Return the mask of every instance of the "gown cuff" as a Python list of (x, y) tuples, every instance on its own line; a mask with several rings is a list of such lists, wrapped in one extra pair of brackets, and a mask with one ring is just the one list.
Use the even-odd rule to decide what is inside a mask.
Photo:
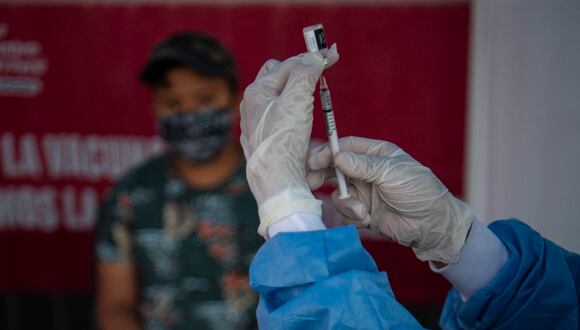
[(281, 232), (298, 232), (305, 231), (322, 230), (327, 228), (322, 221), (321, 217), (315, 214), (309, 213), (293, 213), (272, 224), (268, 228), (268, 234), (271, 239), (277, 234)]
[(489, 284), (509, 258), (509, 254), (506, 248), (496, 235), (484, 224), (477, 219), (474, 220), (468, 237), (460, 252), (459, 260), (455, 263), (439, 268), (432, 262), (428, 262), (431, 270), (444, 276), (459, 292), (464, 301), (468, 300), (472, 295)]

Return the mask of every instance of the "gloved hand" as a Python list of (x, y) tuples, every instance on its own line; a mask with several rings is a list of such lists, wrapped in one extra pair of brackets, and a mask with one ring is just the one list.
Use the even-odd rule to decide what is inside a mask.
[[(261, 223), (258, 232), (267, 239), (267, 227), (292, 213), (311, 213), (321, 216), (321, 202), (312, 195), (305, 178), (307, 151), (312, 127), (313, 93), (317, 82), (325, 66), (321, 55), (316, 53), (306, 53), (281, 62), (274, 60), (267, 61), (260, 70), (254, 82), (247, 87), (240, 107), (241, 115), (241, 142), (247, 162), (247, 179), (258, 204)], [(327, 67), (338, 61), (338, 54), (334, 45), (323, 54), (328, 61)]]
[[(428, 168), (422, 165), (394, 144), (384, 141), (353, 137), (339, 139), (341, 152), (336, 155), (334, 163), (345, 175), (349, 184), (350, 198), (340, 200), (336, 190), (332, 196), (333, 203), (345, 222), (370, 228), (405, 246), (410, 246), (420, 260), (447, 263), (455, 263), (458, 259), (460, 250), (464, 244), (472, 222), (475, 217), (469, 205), (455, 198)], [(329, 145), (322, 145), (312, 151), (308, 163), (311, 170), (307, 177), (311, 189), (319, 188), (334, 172), (332, 168), (333, 160)]]

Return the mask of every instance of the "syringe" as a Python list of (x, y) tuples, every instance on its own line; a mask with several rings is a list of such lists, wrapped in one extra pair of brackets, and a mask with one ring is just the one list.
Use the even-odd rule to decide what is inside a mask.
[[(337, 131), (333, 110), (330, 92), (324, 76), (321, 76), (319, 86), (321, 103), (325, 116), (325, 123), (330, 147), (333, 159), (340, 150)], [(310, 52), (316, 52), (319, 50), (327, 48), (326, 39), (322, 24), (317, 24), (303, 28), (303, 33), (307, 49)], [(343, 174), (339, 169), (335, 167), (336, 176), (338, 181), (339, 193), (339, 198), (342, 199), (350, 197), (348, 193), (345, 176)]]
[[(321, 76), (319, 86), (322, 109), (325, 115), (325, 124), (330, 147), (333, 158), (340, 151), (337, 130), (333, 110), (330, 92), (324, 76)], [(336, 166), (335, 169), (339, 190), (339, 198), (342, 199), (350, 197), (347, 189), (345, 176)]]

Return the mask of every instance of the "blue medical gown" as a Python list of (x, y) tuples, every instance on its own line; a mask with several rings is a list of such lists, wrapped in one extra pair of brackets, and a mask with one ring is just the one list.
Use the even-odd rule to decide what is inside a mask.
[(250, 269), (250, 284), (260, 295), (257, 316), (260, 329), (298, 329), (302, 330), (341, 329), (414, 329), (421, 328), (416, 320), (395, 300), (385, 273), (379, 272), (373, 260), (360, 243), (357, 231), (352, 227), (341, 227), (329, 230), (279, 234), (264, 244), (255, 256)]
[[(419, 324), (394, 298), (386, 274), (378, 271), (376, 265), (360, 243), (357, 230), (350, 226), (321, 231), (279, 234), (264, 244), (254, 259), (250, 271), (251, 286), (261, 295), (257, 313), (260, 329), (411, 329), (420, 328)], [(525, 224), (515, 220), (495, 222), (489, 227), (502, 241), (510, 253), (508, 261), (488, 286), (475, 293), (467, 302), (463, 302), (456, 290), (452, 289), (448, 296), (440, 324), (445, 329), (482, 329), (486, 328), (525, 329), (579, 329), (580, 256), (566, 251), (541, 236)]]
[(579, 317), (580, 277), (580, 256), (565, 250), (540, 235), (526, 224), (516, 220), (507, 220), (493, 222), (489, 227), (505, 245), (510, 255), (506, 263), (488, 286), (478, 291), (466, 303), (461, 299), (457, 290), (452, 288), (447, 298), (440, 322), (442, 329), (580, 329)]

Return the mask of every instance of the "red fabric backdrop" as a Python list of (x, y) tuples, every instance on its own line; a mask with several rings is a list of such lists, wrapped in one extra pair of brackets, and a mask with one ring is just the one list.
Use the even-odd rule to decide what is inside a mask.
[[(111, 183), (111, 170), (55, 172), (48, 163), (54, 152), (49, 141), (76, 141), (81, 154), (89, 152), (89, 161), (110, 156), (114, 147), (99, 149), (104, 140), (124, 146), (141, 143), (143, 152), (119, 165), (125, 167), (154, 147), (148, 137), (154, 135), (154, 125), (148, 113), (148, 94), (135, 78), (152, 44), (173, 31), (191, 29), (207, 31), (222, 40), (235, 54), (239, 62), (243, 87), (250, 83), (263, 62), (269, 58), (282, 59), (303, 51), (302, 27), (322, 21), (330, 42), (337, 42), (341, 61), (326, 73), (333, 95), (339, 134), (366, 136), (393, 141), (431, 168), (454, 193), (462, 194), (469, 11), (468, 2), (446, 5), (340, 5), (185, 6), (179, 5), (157, 6), (22, 6), (0, 5), (0, 119), (0, 285), (0, 289), (88, 290), (92, 282), (92, 211), (88, 210)], [(441, 302), (447, 287), (442, 279), (428, 272), (428, 268), (414, 259), (411, 251), (383, 241), (367, 241), (366, 245), (382, 268), (387, 270), (397, 297), (408, 302)], [(38, 91), (14, 91), (14, 78), (31, 79), (37, 83)], [(324, 139), (322, 116), (316, 116), (313, 137)], [(31, 69), (5, 64), (19, 60), (30, 65)], [(64, 167), (76, 155), (61, 158)], [(29, 160), (36, 153), (37, 162)], [(57, 220), (47, 222), (47, 215)]]

